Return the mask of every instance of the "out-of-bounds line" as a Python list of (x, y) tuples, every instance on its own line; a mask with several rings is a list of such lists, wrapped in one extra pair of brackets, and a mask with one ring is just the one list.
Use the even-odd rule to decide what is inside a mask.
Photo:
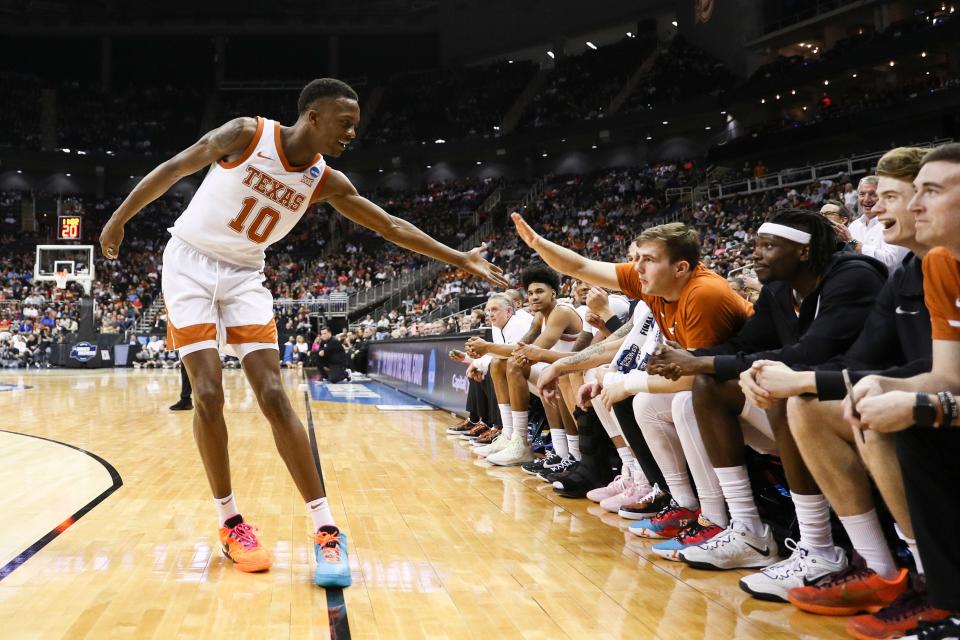
[[(342, 588), (328, 587), (326, 593), (330, 636), (332, 640), (350, 640), (351, 636), (350, 631), (346, 605)], [(306, 412), (308, 436), (313, 456), (325, 495), (326, 491), (318, 448), (311, 408), (309, 391), (305, 390), (303, 393)], [(305, 373), (302, 373), (303, 379), (306, 380)]]

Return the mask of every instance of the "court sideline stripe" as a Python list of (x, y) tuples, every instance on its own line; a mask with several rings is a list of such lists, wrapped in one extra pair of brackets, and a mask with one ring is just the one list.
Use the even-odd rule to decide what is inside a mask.
[(2, 580), (32, 557), (48, 544), (123, 485), (120, 475), (112, 465), (98, 455), (75, 446), (59, 441), (39, 436), (0, 429), (1, 432), (35, 438), (51, 442), (82, 452), (99, 462), (108, 472), (112, 481), (111, 486), (66, 519), (6, 564), (0, 568), (0, 580)]
[[(330, 640), (350, 640), (351, 636), (345, 600), (343, 594), (343, 589), (338, 587), (325, 588), (327, 602)], [(313, 456), (325, 495), (326, 490), (318, 448), (310, 402), (309, 384), (305, 372), (301, 371), (302, 378), (307, 386), (303, 393), (306, 412), (308, 436)]]

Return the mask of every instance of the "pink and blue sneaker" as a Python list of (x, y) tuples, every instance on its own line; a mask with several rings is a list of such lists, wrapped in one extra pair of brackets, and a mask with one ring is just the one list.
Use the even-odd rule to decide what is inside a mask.
[(654, 517), (639, 520), (629, 525), (629, 532), (640, 537), (655, 539), (668, 539), (677, 535), (696, 521), (699, 514), (699, 509), (693, 510), (679, 506), (672, 498)]
[(653, 544), (651, 548), (654, 553), (668, 560), (680, 562), (679, 552), (686, 548), (698, 545), (708, 541), (723, 531), (723, 528), (713, 523), (701, 515), (692, 524), (671, 539)]

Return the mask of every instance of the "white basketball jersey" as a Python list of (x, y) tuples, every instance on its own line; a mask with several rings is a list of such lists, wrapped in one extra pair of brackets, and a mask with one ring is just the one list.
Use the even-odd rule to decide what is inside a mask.
[(287, 161), (281, 145), (281, 128), (278, 122), (258, 117), (256, 133), (242, 155), (231, 162), (221, 160), (211, 166), (191, 202), (169, 230), (171, 234), (210, 257), (241, 266), (263, 269), (266, 247), (284, 238), (307, 210), (315, 194), (319, 192), (329, 172), (323, 157), (318, 153), (309, 164), (297, 167)]
[[(557, 352), (571, 353), (579, 336), (579, 332), (578, 334), (562, 334), (559, 339), (550, 350)], [(557, 303), (555, 309), (561, 306), (567, 307), (573, 309), (571, 305), (564, 303)], [(541, 331), (545, 330), (547, 319), (542, 319)], [(582, 331), (583, 322), (581, 317), (581, 329)]]

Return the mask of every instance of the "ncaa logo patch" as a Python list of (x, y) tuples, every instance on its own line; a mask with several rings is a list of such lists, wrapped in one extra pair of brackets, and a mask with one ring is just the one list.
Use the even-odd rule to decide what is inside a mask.
[(320, 169), (316, 166), (312, 166), (311, 168), (310, 166), (309, 172), (311, 177), (315, 178), (319, 177), (320, 173)]
[(82, 363), (84, 363), (94, 358), (98, 351), (98, 347), (88, 342), (80, 342), (75, 344), (71, 350), (70, 357)]

